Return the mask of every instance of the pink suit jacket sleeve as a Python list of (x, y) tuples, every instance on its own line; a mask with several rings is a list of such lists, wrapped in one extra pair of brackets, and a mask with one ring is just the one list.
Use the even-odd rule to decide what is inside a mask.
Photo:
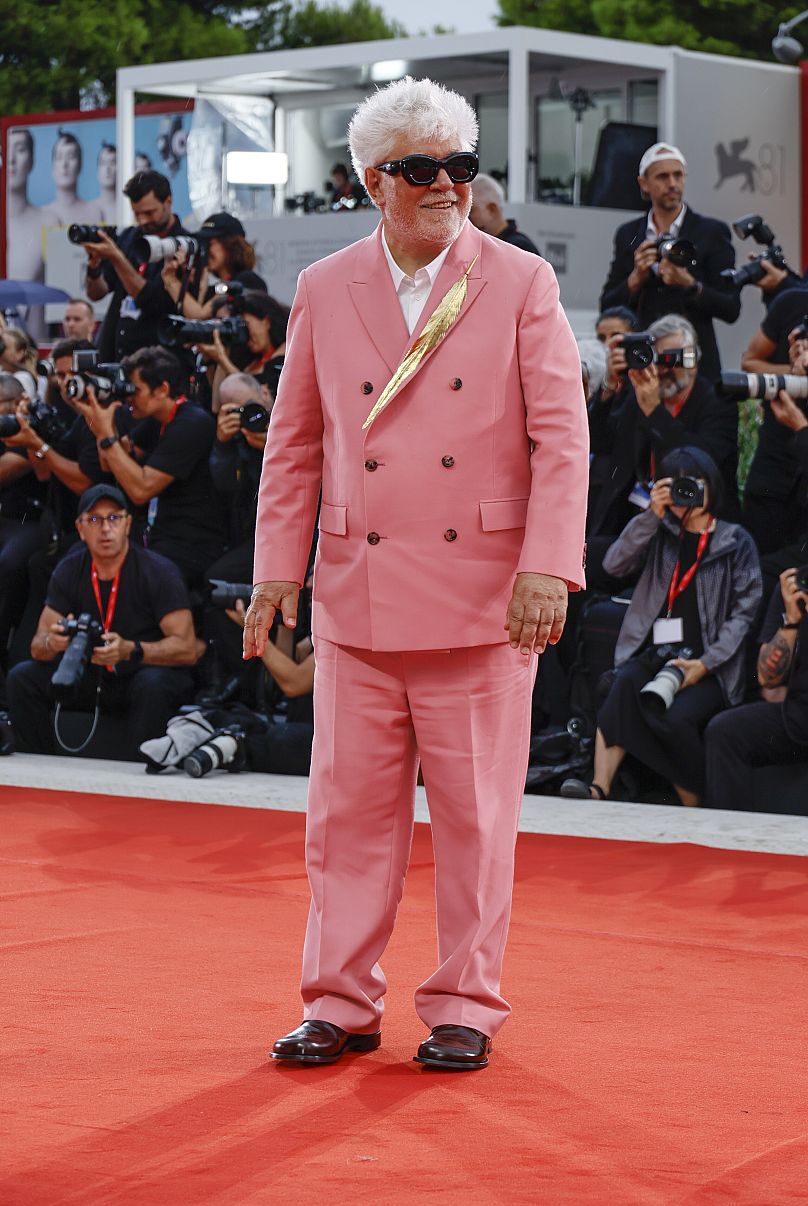
[(519, 321), (517, 340), (521, 381), (527, 416), (527, 430), (534, 447), (531, 456), (532, 481), (525, 532), (517, 572), (543, 573), (565, 579), (571, 590), (585, 589), (584, 557), (589, 457), (588, 424), (577, 345), (561, 305), (555, 275), (543, 267), (536, 273)]
[(287, 352), (277, 398), (273, 407), (264, 457), (257, 512), (253, 582), (284, 581), (304, 582), (311, 544), (321, 483), (323, 456), (323, 411), (316, 373), (310, 312), (304, 271), (300, 276), (288, 327)]

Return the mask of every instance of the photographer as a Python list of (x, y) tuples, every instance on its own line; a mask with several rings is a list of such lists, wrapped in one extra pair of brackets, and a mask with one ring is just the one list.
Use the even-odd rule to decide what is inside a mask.
[(161, 318), (175, 311), (175, 303), (163, 287), (162, 262), (147, 263), (136, 247), (139, 236), (152, 235), (162, 238), (187, 234), (172, 209), (171, 187), (167, 178), (157, 171), (136, 172), (123, 189), (130, 201), (136, 225), (125, 229), (114, 239), (102, 230), (98, 232), (97, 241), (81, 244), (87, 254), (86, 291), (91, 301), (98, 301), (108, 294), (112, 295), (102, 326), (98, 342), (101, 361), (114, 362), (144, 346), (157, 344), (157, 326)]
[(66, 303), (62, 323), (65, 339), (88, 341), (92, 345), (94, 339), (96, 324), (95, 314), (92, 306), (85, 299), (77, 298), (72, 298)]
[[(604, 569), (618, 578), (642, 570), (622, 624), (615, 654), (616, 675), (598, 714), (593, 783), (571, 779), (562, 784), (562, 796), (606, 799), (621, 762), (628, 752), (673, 784), (683, 804), (697, 804), (704, 787), (703, 726), (718, 710), (740, 703), (744, 693), (745, 642), (761, 596), (761, 577), (754, 543), (742, 527), (718, 519), (723, 483), (716, 465), (701, 449), (685, 446), (662, 459), (647, 511), (632, 520), (604, 557)], [(665, 663), (675, 668), (669, 679), (675, 697), (663, 708), (656, 694), (651, 702), (645, 689)]]
[(708, 726), (705, 734), (707, 781), (705, 805), (715, 808), (742, 809), (749, 800), (753, 768), (781, 763), (808, 763), (808, 599), (808, 564), (796, 568), (792, 566), (782, 572), (778, 585), (772, 593), (760, 636), (761, 643), (757, 666), (758, 681), (766, 698), (715, 717)]
[[(225, 284), (236, 282), (244, 289), (267, 292), (266, 283), (254, 270), (256, 261), (254, 247), (247, 241), (244, 226), (233, 215), (223, 212), (211, 215), (201, 225), (195, 237), (202, 242), (205, 252), (199, 277), (182, 299), (181, 313), (188, 318), (205, 320), (213, 317), (212, 304), (218, 290), (208, 277), (212, 275)], [(187, 254), (182, 250), (165, 262), (162, 272), (164, 287), (175, 303), (179, 303), (183, 283), (178, 273), (183, 271), (187, 262)]]
[(205, 349), (217, 365), (213, 383), (213, 409), (216, 413), (220, 407), (219, 391), (223, 380), (232, 373), (246, 372), (268, 386), (271, 396), (275, 398), (285, 355), (289, 308), (267, 294), (256, 291), (246, 291), (237, 306), (238, 315), (247, 325), (246, 352), (239, 358), (248, 362), (240, 367), (235, 362), (232, 350), (226, 349), (218, 330), (214, 333), (213, 344)]
[(116, 413), (122, 404), (118, 401), (101, 407), (91, 385), (87, 389), (87, 403), (81, 405), (92, 427), (103, 462), (123, 491), (137, 505), (148, 505), (148, 521), (145, 540), (149, 548), (164, 555), (178, 566), (189, 586), (201, 585), (207, 566), (221, 553), (224, 543), (224, 525), (211, 480), (208, 461), (215, 434), (215, 422), (209, 414), (182, 396), (183, 369), (177, 359), (163, 348), (142, 348), (121, 363), (132, 386), (131, 409), (134, 418), (141, 421), (131, 430), (132, 452), (124, 447), (116, 426)]
[(595, 334), (598, 341), (604, 344), (608, 344), (611, 336), (639, 330), (639, 324), (636, 314), (626, 306), (615, 306), (602, 311), (597, 318), (595, 325)]
[(76, 638), (64, 633), (62, 621), (85, 616), (97, 622), (88, 666), (79, 674), (66, 706), (126, 713), (131, 754), (135, 759), (141, 742), (164, 733), (168, 720), (192, 696), (193, 678), (188, 668), (196, 662), (198, 653), (187, 592), (175, 567), (163, 557), (129, 543), (131, 520), (123, 494), (115, 486), (95, 485), (81, 497), (76, 529), (85, 547), (62, 561), (52, 575), (47, 598), (31, 648), (32, 661), (18, 663), (10, 672), (7, 685), (10, 717), (19, 750), (35, 753), (53, 753), (55, 749), (51, 712), (51, 683), (55, 665)]
[(0, 377), (0, 667), (6, 667), (9, 634), (21, 617), (28, 591), (28, 562), (33, 553), (45, 543), (46, 535), (41, 522), (44, 502), (45, 486), (36, 478), (24, 449), (12, 447), (2, 437), (5, 433), (4, 420), (13, 419), (24, 393), (22, 384), (12, 374), (2, 373)]
[[(735, 265), (735, 255), (726, 223), (694, 213), (683, 202), (687, 166), (680, 149), (665, 143), (657, 143), (645, 152), (639, 164), (639, 186), (652, 204), (647, 216), (624, 224), (616, 231), (612, 264), (600, 298), (601, 309), (618, 305), (630, 306), (637, 314), (643, 328), (664, 314), (679, 313), (685, 315), (695, 329), (702, 354), (702, 372), (710, 381), (717, 381), (721, 367), (713, 323), (714, 317), (733, 324), (740, 314), (740, 294), (720, 274)], [(694, 250), (689, 267), (673, 262), (678, 259), (688, 260), (689, 252), (686, 246), (679, 255), (674, 245), (681, 240)], [(670, 249), (659, 246), (662, 235)]]
[[(256, 407), (262, 407), (267, 425), (273, 401), (266, 386), (247, 374), (238, 373), (224, 379), (221, 386), (216, 436), (209, 462), (214, 486), (222, 498), (230, 501), (228, 552), (207, 568), (206, 577), (236, 583), (252, 582), (257, 497), (267, 433)], [(218, 606), (208, 606), (204, 614), (204, 631), (214, 650), (214, 681), (206, 695), (207, 699), (219, 698), (227, 682), (232, 689), (235, 679), (240, 684), (242, 696), (249, 695), (254, 684), (253, 663), (243, 661), (240, 636)], [(242, 422), (251, 410), (253, 414), (252, 430)]]
[(649, 367), (628, 370), (626, 358), (626, 335), (616, 334), (609, 336), (606, 378), (588, 408), (592, 454), (588, 523), (588, 579), (591, 586), (600, 583), (600, 563), (607, 547), (639, 509), (648, 506), (647, 482), (656, 476), (656, 467), (665, 455), (677, 447), (694, 444), (710, 455), (719, 467), (723, 483), (721, 515), (734, 519), (739, 513), (737, 494), (737, 416), (735, 408), (719, 400), (711, 383), (701, 375), (698, 345), (694, 328), (677, 313), (657, 320), (648, 330), (642, 357)]
[[(757, 445), (751, 462), (744, 495), (744, 523), (752, 533), (763, 556), (796, 540), (807, 527), (804, 493), (800, 484), (802, 463), (793, 434), (795, 428), (785, 421), (774, 404), (764, 405)], [(808, 289), (790, 289), (776, 299), (743, 356), (742, 367), (745, 372), (805, 375), (808, 364), (808, 341), (806, 327), (808, 320)]]

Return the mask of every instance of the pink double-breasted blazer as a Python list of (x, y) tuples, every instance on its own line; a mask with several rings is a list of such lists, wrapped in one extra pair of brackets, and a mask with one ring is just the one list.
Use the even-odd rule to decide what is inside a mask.
[[(588, 472), (588, 430), (577, 347), (560, 303), (555, 274), (544, 260), (483, 234), (467, 222), (448, 254), (412, 338), (408, 333), (381, 243), (381, 231), (310, 266), (301, 274), (291, 315), (286, 358), (265, 451), (256, 530), (254, 582), (278, 580), (303, 582), (321, 487), (320, 531), (313, 592), (314, 633), (339, 644), (381, 651), (444, 648), (500, 643), (508, 639), (503, 627), (516, 572), (531, 571), (558, 576), (575, 589), (584, 587), (583, 558)], [(475, 258), (465, 301), (455, 325), (365, 432), (362, 424), (408, 348), (446, 292)]]

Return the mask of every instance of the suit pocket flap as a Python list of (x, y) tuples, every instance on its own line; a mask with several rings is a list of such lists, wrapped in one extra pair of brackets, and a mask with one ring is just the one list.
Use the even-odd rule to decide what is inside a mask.
[(328, 504), (322, 501), (320, 510), (319, 525), (320, 531), (344, 537), (347, 533), (347, 506)]
[(529, 497), (511, 499), (497, 499), (480, 501), (480, 507), (482, 527), (484, 531), (491, 531), (525, 527)]

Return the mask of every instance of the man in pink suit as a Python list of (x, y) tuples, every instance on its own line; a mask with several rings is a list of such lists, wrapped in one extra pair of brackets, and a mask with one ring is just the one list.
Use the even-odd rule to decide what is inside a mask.
[[(589, 446), (579, 360), (552, 270), (544, 261), (478, 231), (467, 221), (476, 167), (477, 118), (464, 99), (432, 82), (408, 78), (372, 95), (356, 111), (349, 132), (354, 167), (383, 218), (375, 234), (307, 268), (300, 277), (291, 317), (285, 366), (268, 438), (259, 497), (253, 598), (245, 624), (245, 658), (261, 653), (276, 609), (293, 626), (320, 493), (320, 534), (313, 593), (315, 733), (307, 819), (307, 863), (312, 898), (303, 961), (304, 1023), (272, 1048), (274, 1058), (322, 1063), (378, 1047), (386, 981), (379, 966), (402, 894), (412, 835), (415, 783), (420, 760), (430, 808), (435, 858), (439, 967), (416, 992), (416, 1010), (431, 1032), (414, 1058), (424, 1065), (464, 1069), (486, 1067), (492, 1039), (511, 1011), (499, 988), (511, 904), (514, 850), (528, 753), (530, 706), (537, 656), (563, 632), (568, 589), (581, 589)], [(385, 389), (413, 345), (392, 390)]]

